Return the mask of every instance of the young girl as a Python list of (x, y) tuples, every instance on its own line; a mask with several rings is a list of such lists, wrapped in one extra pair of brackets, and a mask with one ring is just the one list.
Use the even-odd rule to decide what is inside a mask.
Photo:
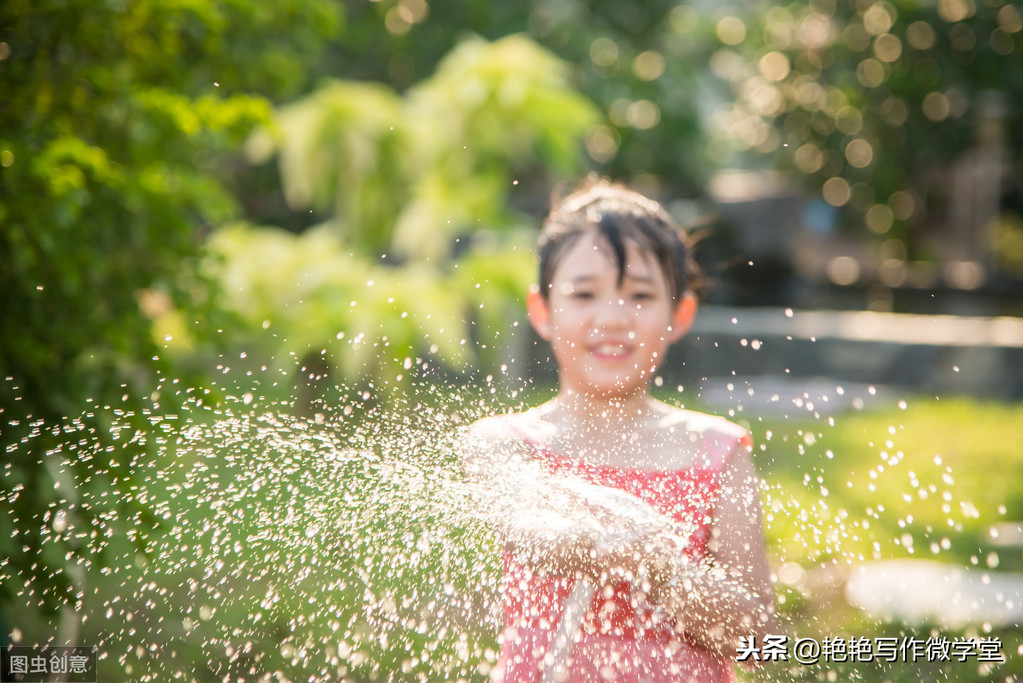
[(506, 542), (503, 593), (506, 620), (496, 681), (734, 681), (733, 662), (740, 636), (760, 638), (773, 627), (773, 597), (761, 526), (759, 495), (748, 432), (723, 419), (670, 406), (651, 398), (648, 385), (670, 346), (689, 330), (698, 305), (690, 288), (694, 269), (685, 235), (659, 204), (621, 186), (600, 182), (585, 186), (557, 204), (545, 222), (539, 242), (539, 283), (527, 296), (529, 319), (539, 335), (549, 342), (558, 368), (559, 392), (551, 401), (529, 411), (486, 418), (472, 425), (462, 449), (467, 472), (484, 492), (494, 525)]

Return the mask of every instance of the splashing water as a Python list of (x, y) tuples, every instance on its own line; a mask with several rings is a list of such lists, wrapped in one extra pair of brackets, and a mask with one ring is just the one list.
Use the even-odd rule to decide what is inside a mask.
[[(290, 667), (320, 677), (353, 675), (360, 668), (454, 675), (456, 663), (430, 653), (452, 634), (465, 658), (482, 659), (483, 652), (469, 651), (466, 628), (486, 606), (470, 602), (482, 589), (467, 582), (494, 584), (477, 564), (488, 560), (463, 537), (473, 522), (465, 515), (472, 507), (458, 485), (457, 465), (444, 453), (442, 416), (433, 416), (429, 432), (404, 431), (385, 436), (378, 424), (369, 436), (361, 429), (340, 441), (329, 425), (273, 414), (225, 418), (204, 429), (192, 428), (185, 439), (193, 444), (194, 465), (180, 490), (187, 500), (198, 498), (214, 517), (180, 529), (184, 557), (189, 544), (203, 569), (197, 620), (194, 608), (187, 616), (198, 629), (210, 620), (219, 625), (205, 642), (209, 648), (235, 652), (232, 669), (245, 658), (253, 663), (240, 671), (251, 674), (268, 670), (263, 653), (245, 652), (246, 640), (268, 628), (259, 622), (270, 618), (276, 630), (288, 629), (279, 646), (285, 673)], [(202, 466), (210, 442), (225, 452), (220, 471)], [(220, 608), (227, 613), (213, 620)]]
[[(154, 461), (137, 466), (127, 497), (155, 515), (155, 530), (139, 517), (87, 519), (115, 493), (78, 486), (77, 501), (65, 503), (48, 518), (42, 548), (56, 547), (55, 541), (98, 530), (104, 568), (98, 572), (90, 559), (73, 578), (81, 641), (99, 647), (101, 672), (134, 680), (282, 680), (467, 679), (496, 660), (498, 548), (479, 520), (473, 496), (464, 482), (453, 446), (457, 425), (483, 412), (483, 406), (452, 395), (458, 411), (420, 405), (394, 412), (350, 406), (299, 417), (291, 404), (263, 405), (249, 394), (213, 410), (194, 401), (183, 415), (151, 415), (161, 440)], [(108, 426), (113, 442), (142, 438), (123, 413)], [(62, 479), (70, 480), (71, 461), (83, 455), (75, 449), (49, 453)]]
[[(87, 437), (49, 452), (56, 480), (75, 493), (45, 518), (44, 550), (67, 538), (90, 538), (103, 554), (69, 569), (80, 627), (77, 642), (99, 647), (102, 677), (112, 680), (483, 680), (496, 659), (499, 616), (500, 546), (481, 519), (479, 503), (464, 482), (453, 444), (458, 426), (495, 410), (493, 400), (472, 400), (451, 388), (448, 398), (410, 404), (392, 412), (356, 401), (302, 412), (289, 402), (272, 403), (245, 391), (215, 408), (193, 399), (179, 415), (150, 413), (153, 434), (143, 435), (127, 413), (117, 414), (106, 427), (113, 443), (150, 438), (157, 444), (155, 460), (135, 463), (130, 486), (106, 490), (75, 479), (71, 464), (84, 458), (102, 458), (107, 448), (91, 447)], [(844, 419), (835, 395), (847, 397), (846, 412), (864, 409), (853, 392), (783, 394), (742, 385), (740, 399), (731, 398), (731, 416), (756, 430), (764, 485), (764, 517), (769, 538), (784, 539), (785, 548), (773, 548), (777, 590), (788, 632), (821, 636), (846, 635), (851, 612), (842, 593), (852, 566), (873, 560), (914, 554), (941, 559), (978, 517), (977, 505), (955, 493), (956, 472), (936, 454), (907, 453), (899, 447), (900, 424), (882, 425), (864, 434), (862, 447), (876, 455), (872, 467), (851, 473), (830, 445), (829, 432)], [(758, 677), (827, 679), (835, 664), (768, 669)], [(919, 632), (911, 626), (860, 615), (858, 623), (865, 632), (905, 636)], [(841, 675), (867, 679), (894, 669), (846, 662)], [(108, 497), (120, 495), (140, 510), (120, 518), (108, 511)], [(768, 405), (784, 405), (783, 419), (771, 421), (752, 399), (761, 394)], [(771, 470), (795, 462), (802, 479), (792, 482), (775, 479)], [(37, 600), (30, 576), (19, 576), (26, 605)], [(974, 564), (997, 569), (999, 554), (978, 552)], [(968, 633), (985, 635), (998, 625), (974, 624)], [(45, 629), (13, 624), (15, 632), (46, 633)], [(983, 678), (995, 670), (972, 664), (973, 675)], [(80, 420), (51, 429), (82, 430)]]

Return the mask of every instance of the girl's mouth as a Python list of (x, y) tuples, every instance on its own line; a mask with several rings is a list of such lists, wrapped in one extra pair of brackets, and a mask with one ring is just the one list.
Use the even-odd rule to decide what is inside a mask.
[(609, 341), (602, 341), (591, 346), (591, 353), (599, 358), (614, 360), (626, 357), (631, 353), (631, 347), (621, 342)]

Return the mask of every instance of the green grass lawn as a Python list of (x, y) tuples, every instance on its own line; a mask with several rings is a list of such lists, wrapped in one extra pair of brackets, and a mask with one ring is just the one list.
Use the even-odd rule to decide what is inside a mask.
[(976, 623), (958, 632), (948, 632), (928, 624), (887, 623), (847, 606), (841, 588), (846, 572), (865, 561), (899, 558), (919, 558), (996, 571), (1023, 570), (1023, 548), (996, 546), (989, 532), (994, 524), (1023, 518), (1023, 405), (918, 397), (891, 409), (848, 412), (826, 419), (757, 419), (750, 424), (756, 438), (758, 466), (766, 485), (764, 498), (768, 543), (776, 567), (788, 564), (776, 588), (787, 631), (795, 637), (966, 637), (1000, 637), (1007, 663), (990, 666), (972, 659), (962, 662), (844, 663), (811, 667), (769, 665), (756, 678), (825, 680), (999, 680), (1023, 674), (1019, 628), (995, 629)]
[[(771, 489), (778, 487), (780, 497), (790, 496), (796, 502), (795, 515), (776, 515), (771, 525), (772, 543), (788, 560), (813, 562), (831, 555), (866, 559), (899, 556), (933, 557), (950, 561), (976, 564), (993, 552), (986, 531), (996, 522), (1023, 518), (1023, 406), (961, 400), (939, 401), (932, 399), (908, 400), (905, 409), (853, 412), (835, 417), (833, 426), (823, 421), (758, 421), (752, 425), (759, 448), (758, 465), (769, 486), (767, 508), (772, 510)], [(1021, 568), (1020, 555), (1008, 553), (998, 565), (1002, 569)], [(801, 519), (803, 510), (809, 511), (812, 522)], [(824, 542), (814, 544), (808, 534)]]

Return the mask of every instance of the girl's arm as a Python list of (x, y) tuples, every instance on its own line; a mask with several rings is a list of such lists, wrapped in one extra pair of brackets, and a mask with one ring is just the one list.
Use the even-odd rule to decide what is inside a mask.
[(681, 564), (674, 577), (661, 590), (662, 604), (678, 619), (688, 633), (707, 648), (729, 657), (734, 656), (741, 637), (756, 636), (758, 641), (775, 628), (774, 599), (762, 527), (758, 481), (748, 449), (740, 445), (731, 455), (723, 473), (709, 548), (711, 561), (700, 564)]

